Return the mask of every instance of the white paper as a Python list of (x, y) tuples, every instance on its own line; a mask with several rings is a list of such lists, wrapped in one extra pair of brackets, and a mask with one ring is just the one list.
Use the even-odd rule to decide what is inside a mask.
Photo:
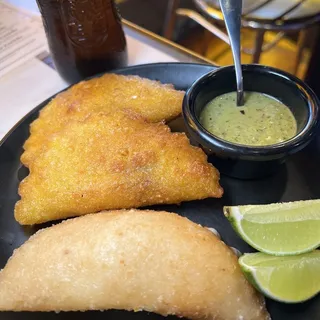
[(0, 77), (22, 64), (46, 50), (47, 50), (47, 44), (41, 20), (39, 17), (34, 17), (18, 11), (4, 3), (0, 3)]

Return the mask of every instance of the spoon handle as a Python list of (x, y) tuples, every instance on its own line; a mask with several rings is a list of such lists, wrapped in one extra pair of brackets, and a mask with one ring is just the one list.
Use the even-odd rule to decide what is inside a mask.
[(227, 30), (230, 40), (231, 46), (234, 62), (236, 74), (237, 90), (237, 106), (244, 106), (243, 83), (242, 70), (241, 66), (240, 57), (240, 36), (241, 22), (242, 4), (242, 0), (219, 0), (221, 9), (223, 13), (226, 26)]

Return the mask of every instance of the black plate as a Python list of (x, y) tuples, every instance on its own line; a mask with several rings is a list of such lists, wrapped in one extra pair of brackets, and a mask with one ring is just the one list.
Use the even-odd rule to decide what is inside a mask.
[[(222, 199), (210, 199), (199, 201), (186, 202), (178, 206), (173, 205), (151, 207), (155, 209), (160, 209), (175, 212), (205, 226), (216, 228), (220, 233), (224, 241), (231, 246), (238, 248), (242, 252), (250, 252), (254, 250), (250, 247), (237, 236), (223, 215), (222, 210), (223, 205), (256, 204), (284, 201), (301, 200), (320, 198), (320, 171), (318, 167), (320, 163), (320, 135), (303, 151), (290, 158), (288, 162), (274, 175), (262, 180), (250, 181), (242, 181), (222, 176), (221, 183), (226, 191)], [(19, 182), (26, 174), (19, 160), (22, 152), (22, 146), (29, 134), (29, 125), (37, 116), (39, 110), (47, 104), (48, 100), (37, 107), (16, 125), (0, 144), (0, 268), (3, 268), (14, 249), (20, 246), (37, 229), (30, 227), (22, 227), (14, 220), (13, 213), (14, 206), (18, 198), (17, 190)], [(185, 90), (200, 76), (212, 70), (212, 66), (196, 64), (165, 63), (137, 66), (116, 71), (121, 74), (133, 74), (167, 83), (173, 83), (177, 89)], [(69, 313), (1, 313), (0, 318), (5, 320), (12, 319), (64, 319), (144, 319), (148, 320), (161, 319), (161, 316), (144, 312), (137, 313), (121, 311), (104, 311), (106, 312)], [(320, 295), (303, 304), (289, 305), (279, 303), (272, 301), (267, 301), (268, 308), (273, 320), (287, 319), (294, 320), (320, 320)]]

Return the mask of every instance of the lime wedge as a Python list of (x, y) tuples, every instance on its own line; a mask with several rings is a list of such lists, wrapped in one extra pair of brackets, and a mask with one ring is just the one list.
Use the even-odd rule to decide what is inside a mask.
[(239, 263), (247, 279), (260, 291), (266, 296), (270, 298), (281, 302), (292, 303), (302, 302), (311, 298), (320, 292), (320, 250), (315, 251), (301, 255), (280, 257), (272, 256), (262, 253), (245, 254), (239, 259)]
[(224, 207), (224, 213), (231, 223), (236, 232), (250, 245), (258, 250), (269, 254), (278, 255), (294, 255), (315, 250), (320, 244), (320, 200), (309, 200), (307, 201), (302, 201), (264, 205), (250, 205), (242, 206)]

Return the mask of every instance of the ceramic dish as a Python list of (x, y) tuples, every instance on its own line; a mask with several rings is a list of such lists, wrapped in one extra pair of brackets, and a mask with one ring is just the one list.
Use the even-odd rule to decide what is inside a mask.
[[(221, 183), (225, 191), (223, 198), (186, 202), (180, 205), (152, 206), (153, 210), (165, 210), (175, 212), (205, 226), (217, 229), (223, 240), (229, 245), (238, 249), (242, 252), (253, 252), (254, 250), (238, 237), (223, 214), (222, 209), (224, 205), (256, 204), (316, 198), (320, 198), (320, 172), (318, 168), (320, 161), (320, 134), (315, 139), (307, 148), (293, 156), (273, 175), (267, 178), (254, 181), (242, 181), (221, 175)], [(37, 117), (39, 110), (47, 104), (48, 100), (38, 106), (15, 126), (0, 144), (0, 269), (4, 266), (14, 249), (18, 247), (38, 229), (44, 227), (44, 225), (36, 227), (21, 227), (15, 220), (13, 216), (13, 209), (18, 197), (17, 191), (20, 180), (26, 175), (25, 169), (21, 166), (20, 159), (23, 144), (29, 134), (29, 125)], [(192, 64), (156, 64), (139, 66), (118, 70), (118, 74), (132, 74), (159, 80), (164, 83), (173, 83), (177, 89), (187, 90), (196, 79), (214, 69), (212, 66)], [(142, 320), (179, 319), (174, 317), (164, 318), (158, 315), (141, 312), (112, 311), (98, 312), (41, 313), (1, 313), (0, 318), (4, 320), (17, 320), (60, 319), (101, 319)], [(273, 320), (281, 320), (285, 319), (296, 320), (315, 320), (320, 318), (320, 295), (307, 302), (295, 305), (288, 305), (269, 300), (267, 300), (267, 307)]]
[(236, 90), (234, 67), (230, 66), (217, 69), (203, 76), (194, 82), (187, 92), (184, 100), (183, 113), (188, 132), (194, 140), (198, 142), (211, 157), (212, 161), (220, 171), (230, 176), (245, 179), (260, 178), (271, 174), (277, 170), (287, 157), (301, 150), (311, 141), (317, 130), (319, 109), (319, 102), (313, 91), (299, 79), (285, 72), (273, 68), (260, 65), (243, 65), (244, 91), (254, 91), (274, 97), (289, 107), (297, 122), (297, 134), (289, 140), (274, 145), (253, 147), (229, 142), (210, 133), (202, 126), (198, 120), (201, 112), (208, 102), (220, 95)]

